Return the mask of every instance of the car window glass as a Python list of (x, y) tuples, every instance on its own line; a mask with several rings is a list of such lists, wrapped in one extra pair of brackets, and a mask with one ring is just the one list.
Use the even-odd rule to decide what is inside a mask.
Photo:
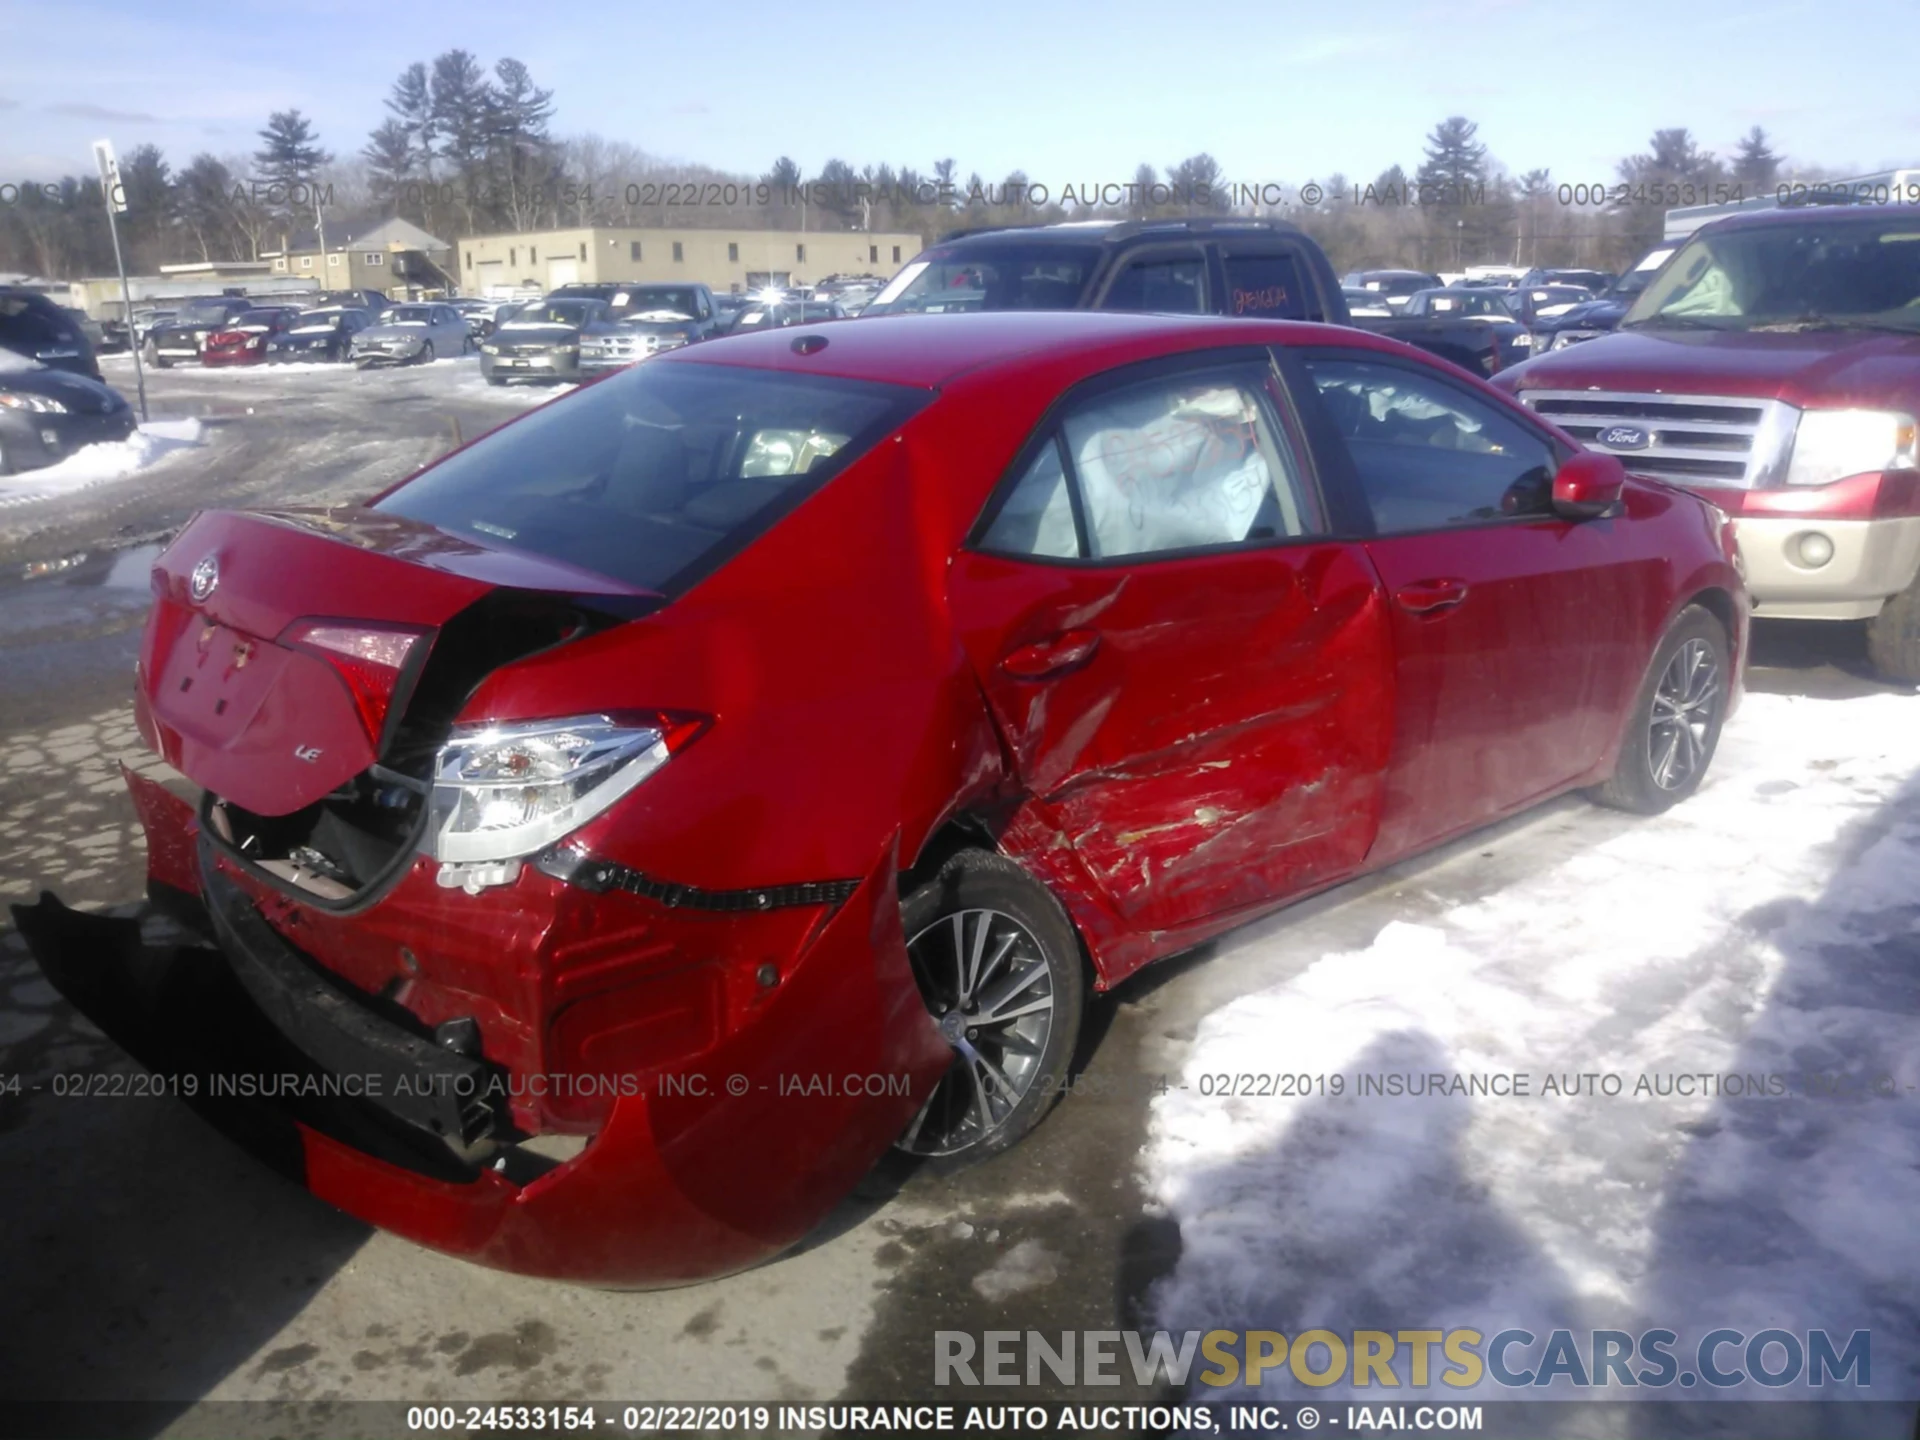
[(1171, 313), (1202, 313), (1204, 309), (1203, 262), (1200, 256), (1164, 256), (1143, 259), (1125, 266), (1112, 282), (1101, 309)]
[(1322, 403), (1347, 446), (1378, 529), (1384, 534), (1420, 531), (1549, 513), (1555, 457), (1549, 444), (1511, 416), (1439, 379), (1396, 365), (1359, 360), (1315, 359), (1306, 364)]
[(1236, 316), (1284, 319), (1310, 319), (1307, 288), (1303, 283), (1294, 255), (1282, 253), (1263, 254), (1227, 255), (1223, 259), (1226, 281), (1226, 313)]
[(1155, 381), (1091, 400), (1066, 415), (1061, 430), (1081, 495), (1092, 559), (1302, 535), (1316, 528), (1298, 469), (1250, 384), (1232, 378), (1185, 376)]
[(1050, 438), (1030, 463), (983, 538), (983, 547), (1000, 553), (1068, 558), (1080, 556), (1066, 476), (1057, 441)]
[(67, 327), (53, 314), (48, 313), (51, 307), (42, 307), (23, 297), (0, 297), (0, 342), (10, 346), (43, 346), (53, 344), (69, 338)]

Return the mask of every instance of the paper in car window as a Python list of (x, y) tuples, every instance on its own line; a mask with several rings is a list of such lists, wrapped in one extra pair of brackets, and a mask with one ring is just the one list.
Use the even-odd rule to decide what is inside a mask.
[(624, 306), (628, 303), (630, 297), (629, 292), (621, 291), (614, 294), (611, 299), (610, 304), (616, 308)]
[(871, 304), (878, 305), (889, 303), (896, 298), (921, 274), (927, 270), (930, 262), (921, 259), (910, 263), (875, 296)]
[(1634, 267), (1636, 271), (1644, 271), (1657, 268), (1667, 260), (1673, 253), (1672, 247), (1653, 251)]

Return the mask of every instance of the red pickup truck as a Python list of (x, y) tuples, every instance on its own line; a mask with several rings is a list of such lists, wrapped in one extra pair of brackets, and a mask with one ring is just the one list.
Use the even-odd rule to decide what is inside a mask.
[(1730, 217), (1701, 228), (1670, 258), (1632, 306), (1615, 334), (1537, 357), (1496, 377), (1494, 383), (1593, 448), (1618, 454), (1630, 469), (1695, 491), (1733, 517), (1755, 616), (1866, 622), (1869, 655), (1886, 678), (1920, 684), (1920, 321), (1920, 206), (1863, 206), (1773, 209)]

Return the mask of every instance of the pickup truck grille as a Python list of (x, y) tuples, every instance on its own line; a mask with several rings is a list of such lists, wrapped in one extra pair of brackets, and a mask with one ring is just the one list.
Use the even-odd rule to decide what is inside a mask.
[(1781, 483), (1799, 411), (1781, 401), (1738, 397), (1611, 392), (1595, 390), (1527, 390), (1519, 396), (1527, 406), (1591, 448), (1618, 455), (1629, 469), (1675, 482), (1739, 488), (1759, 488)]

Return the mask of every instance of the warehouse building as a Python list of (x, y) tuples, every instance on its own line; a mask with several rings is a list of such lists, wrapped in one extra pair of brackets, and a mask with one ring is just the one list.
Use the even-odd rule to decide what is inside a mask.
[(699, 281), (721, 292), (816, 281), (832, 274), (891, 274), (923, 248), (921, 238), (914, 233), (851, 231), (596, 227), (465, 237), (456, 242), (461, 293), (482, 296), (551, 290), (565, 283)]

